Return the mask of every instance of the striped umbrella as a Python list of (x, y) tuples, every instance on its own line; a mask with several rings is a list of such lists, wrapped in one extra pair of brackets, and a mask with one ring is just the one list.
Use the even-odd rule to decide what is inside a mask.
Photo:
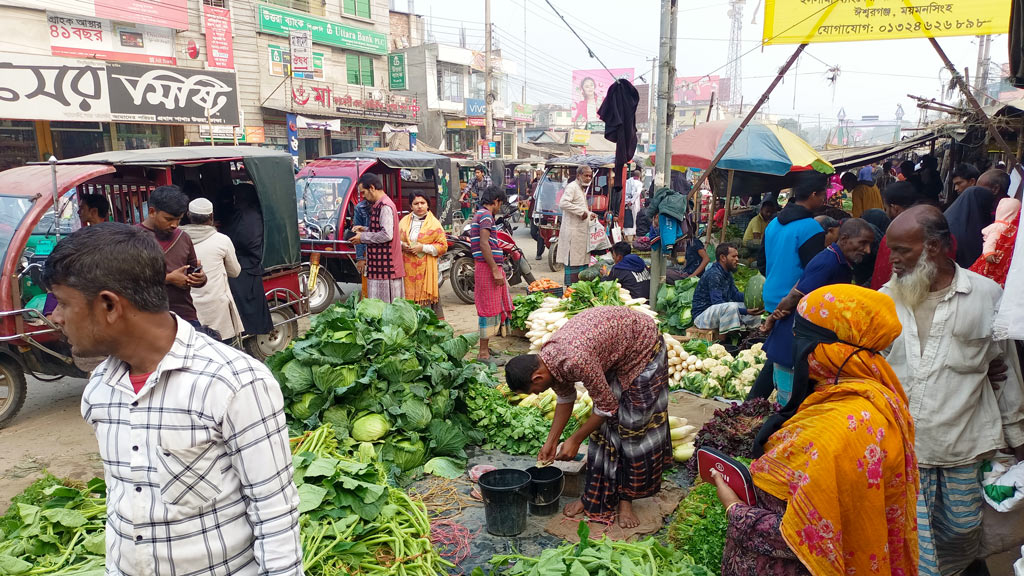
[[(827, 174), (836, 172), (831, 164), (801, 138), (784, 128), (752, 121), (737, 137), (735, 142), (718, 164), (716, 168), (775, 175), (784, 175), (790, 172), (812, 170)], [(703, 169), (710, 167), (711, 162), (738, 128), (741, 120), (735, 119), (701, 124), (675, 137), (672, 143), (672, 165)]]

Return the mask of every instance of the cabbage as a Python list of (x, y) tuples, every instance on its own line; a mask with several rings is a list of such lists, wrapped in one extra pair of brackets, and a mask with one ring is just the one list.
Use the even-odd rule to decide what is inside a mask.
[(425, 463), (424, 468), (425, 473), (449, 479), (454, 479), (462, 476), (465, 472), (465, 467), (464, 463), (449, 457), (435, 457)]
[(405, 421), (406, 425), (409, 430), (417, 431), (427, 427), (431, 423), (432, 416), (430, 408), (423, 402), (414, 398), (408, 398), (402, 404), (401, 409), (405, 416)]
[(404, 473), (423, 464), (426, 457), (426, 445), (420, 440), (403, 439), (392, 443), (394, 464), (400, 468)]
[(292, 416), (296, 419), (304, 421), (310, 418), (320, 411), (327, 402), (326, 398), (311, 392), (302, 395), (297, 401), (292, 404), (290, 409)]
[(359, 317), (365, 320), (377, 319), (381, 318), (387, 305), (387, 304), (378, 299), (364, 299), (360, 301), (356, 307), (356, 311)]
[(383, 324), (398, 327), (407, 335), (415, 333), (418, 325), (418, 321), (416, 309), (407, 300), (397, 300), (385, 308), (382, 316)]
[(376, 461), (377, 455), (372, 443), (366, 442), (361, 442), (357, 452), (357, 459), (362, 463), (372, 463)]
[(340, 395), (345, 393), (356, 383), (359, 371), (359, 367), (355, 365), (336, 366), (322, 365), (313, 368), (312, 375), (312, 381), (321, 392), (328, 394)]
[(379, 414), (368, 414), (359, 418), (353, 423), (351, 434), (352, 438), (360, 442), (372, 442), (380, 439), (387, 434), (390, 429), (389, 421), (383, 416)]
[(324, 424), (330, 424), (333, 428), (335, 435), (338, 439), (343, 440), (349, 437), (350, 421), (349, 409), (336, 404), (326, 409), (321, 416), (321, 422)]
[(299, 393), (308, 390), (313, 384), (313, 375), (311, 369), (298, 361), (293, 359), (285, 364), (282, 368), (283, 384), (289, 388), (292, 393)]

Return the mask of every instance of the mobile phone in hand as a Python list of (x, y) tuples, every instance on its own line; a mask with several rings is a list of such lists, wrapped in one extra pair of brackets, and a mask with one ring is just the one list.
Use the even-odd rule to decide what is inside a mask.
[(203, 269), (201, 264), (200, 264), (196, 266), (190, 266), (187, 271), (188, 274), (191, 275), (200, 273)]

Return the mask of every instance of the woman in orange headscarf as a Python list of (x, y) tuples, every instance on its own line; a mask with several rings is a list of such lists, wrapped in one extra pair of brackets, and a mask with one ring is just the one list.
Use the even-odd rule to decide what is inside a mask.
[(404, 282), (406, 299), (413, 301), (420, 305), (432, 308), (438, 317), (444, 319), (444, 312), (439, 300), (438, 258), (447, 251), (447, 243), (445, 233), (438, 219), (430, 212), (427, 198), (424, 194), (414, 193), (410, 200), (412, 212), (401, 219), (399, 227), (405, 272)]
[(918, 570), (918, 540), (916, 520), (918, 472), (914, 448), (914, 429), (903, 388), (879, 351), (888, 347), (902, 331), (890, 297), (855, 285), (832, 285), (811, 292), (799, 303), (794, 327), (797, 357), (793, 396), (781, 412), (767, 421), (756, 441), (765, 453), (750, 465), (758, 500), (755, 506), (745, 506), (719, 476), (715, 476), (719, 497), (727, 508), (729, 525), (721, 576), (751, 575), (764, 576), (810, 574), (817, 576), (873, 575), (914, 576)]

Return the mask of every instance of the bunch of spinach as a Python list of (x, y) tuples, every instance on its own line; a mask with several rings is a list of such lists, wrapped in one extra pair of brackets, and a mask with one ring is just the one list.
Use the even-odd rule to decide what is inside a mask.
[(695, 563), (702, 566), (715, 574), (720, 574), (728, 524), (725, 510), (718, 498), (715, 485), (701, 482), (693, 487), (677, 508), (675, 517), (669, 528), (669, 540), (675, 548), (691, 557)]
[(546, 440), (551, 424), (537, 407), (512, 405), (498, 389), (483, 382), (475, 382), (469, 385), (466, 396), (466, 402), (469, 418), (486, 437), (485, 448), (498, 450), (508, 454), (517, 455), (538, 453)]
[(555, 310), (564, 312), (566, 317), (570, 318), (581, 311), (598, 306), (621, 306), (626, 304), (620, 294), (621, 287), (616, 280), (607, 281), (593, 280), (591, 281), (580, 281), (573, 284), (571, 294), (558, 305)]
[(579, 544), (567, 543), (557, 548), (546, 549), (536, 558), (513, 554), (493, 556), (490, 563), (493, 568), (489, 573), (480, 568), (473, 570), (472, 576), (526, 575), (531, 576), (603, 576), (634, 575), (657, 576), (708, 576), (712, 573), (695, 563), (682, 552), (664, 546), (652, 537), (638, 542), (611, 541), (606, 537), (596, 541), (589, 538), (589, 526), (581, 521), (578, 528)]
[(659, 290), (656, 309), (662, 322), (662, 327), (672, 334), (683, 334), (693, 323), (691, 308), (694, 291), (698, 282), (697, 278), (692, 277), (676, 281), (674, 285), (663, 284)]
[(539, 308), (548, 294), (540, 292), (523, 295), (518, 295), (513, 298), (514, 311), (511, 312), (510, 319), (511, 328), (519, 330), (527, 330), (526, 324), (529, 314)]
[(359, 460), (348, 458), (338, 452), (338, 441), (330, 424), (293, 439), (294, 478), (299, 492), (300, 531), (304, 573), (311, 576), (337, 576), (362, 573), (405, 574), (411, 576), (441, 576), (454, 566), (443, 559), (430, 543), (430, 524), (424, 504), (412, 501), (400, 490), (388, 486), (378, 463), (366, 458)]
[(106, 487), (101, 479), (93, 479), (84, 488), (48, 475), (34, 483), (13, 500), (11, 507), (0, 521), (0, 575), (17, 575), (102, 574), (104, 569), (106, 504), (105, 495)]
[(353, 437), (354, 425), (362, 416), (377, 415), (387, 420), (387, 433), (373, 444), (380, 457), (389, 464), (388, 475), (394, 482), (404, 482), (418, 475), (431, 457), (448, 457), (464, 464), (466, 445), (479, 443), (484, 438), (473, 429), (460, 407), (467, 384), (489, 376), (482, 364), (463, 360), (475, 341), (475, 335), (454, 337), (453, 330), (430, 310), (402, 300), (389, 304), (373, 298), (336, 304), (313, 319), (310, 330), (287, 349), (266, 361), (281, 385), (289, 427), (293, 435), (318, 428), (322, 423), (331, 423), (343, 453), (353, 453), (359, 444)]

